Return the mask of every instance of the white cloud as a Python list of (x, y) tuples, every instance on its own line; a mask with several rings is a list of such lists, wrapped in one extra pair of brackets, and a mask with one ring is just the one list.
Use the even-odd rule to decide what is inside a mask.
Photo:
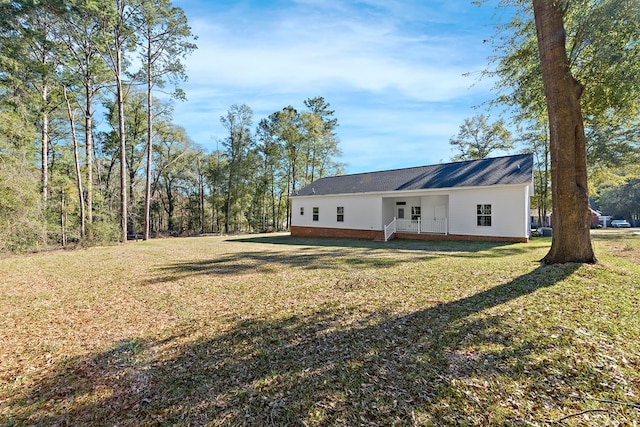
[[(271, 12), (264, 21), (256, 16), (223, 16), (225, 25), (200, 18), (192, 22), (194, 32), (199, 34), (199, 49), (188, 62), (188, 68), (193, 82), (201, 84), (214, 80), (217, 84), (241, 87), (270, 87), (276, 92), (300, 90), (311, 84), (329, 89), (340, 87), (348, 89), (374, 91), (393, 89), (400, 91), (406, 96), (426, 101), (441, 101), (455, 97), (468, 88), (468, 81), (461, 76), (471, 67), (477, 69), (482, 58), (475, 57), (470, 64), (467, 60), (468, 54), (463, 47), (469, 40), (433, 35), (403, 33), (396, 18), (391, 17), (382, 22), (364, 21), (361, 17), (324, 15), (316, 10), (302, 16), (293, 9), (280, 13)], [(243, 29), (242, 22), (251, 21), (251, 29)], [(312, 1), (305, 1), (305, 6), (317, 4)]]
[[(246, 103), (254, 109), (257, 120), (290, 104), (301, 109), (303, 99), (320, 95), (330, 102), (341, 124), (339, 131), (346, 162), (358, 169), (386, 160), (390, 164), (390, 155), (383, 150), (394, 140), (396, 158), (416, 164), (416, 151), (426, 154), (422, 165), (451, 157), (448, 141), (464, 118), (474, 114), (469, 107), (482, 101), (488, 96), (487, 82), (470, 89), (471, 79), (463, 77), (464, 73), (481, 71), (489, 52), (483, 51), (481, 32), (487, 30), (486, 25), (475, 22), (457, 22), (473, 13), (475, 7), (458, 1), (444, 2), (361, 0), (356, 2), (337, 0), (297, 0), (285, 8), (281, 2), (272, 2), (280, 7), (253, 9), (251, 3), (237, 2), (234, 7), (203, 7), (208, 3), (194, 4), (199, 0), (184, 0), (177, 4), (184, 8), (194, 33), (198, 35), (198, 49), (187, 61), (188, 83), (184, 86), (189, 102), (176, 107), (176, 121), (185, 127), (193, 139), (202, 144), (224, 135), (218, 119), (233, 103)], [(196, 16), (190, 15), (190, 7), (198, 11)], [(425, 150), (425, 140), (430, 148)]]

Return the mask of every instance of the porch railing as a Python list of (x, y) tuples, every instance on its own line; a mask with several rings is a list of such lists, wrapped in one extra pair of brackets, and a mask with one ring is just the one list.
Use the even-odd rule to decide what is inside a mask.
[(447, 234), (447, 218), (430, 220), (423, 220), (419, 218), (418, 220), (402, 219), (396, 219), (396, 230), (400, 232), (419, 233)]
[(385, 226), (384, 229), (384, 242), (388, 241), (391, 236), (396, 232), (396, 223), (397, 221), (395, 217), (394, 218), (391, 223)]
[(443, 234), (448, 235), (447, 218), (441, 218), (443, 219), (426, 220), (422, 222), (422, 226), (421, 230), (426, 233)]
[(404, 219), (397, 219), (397, 230), (403, 232), (420, 233), (420, 219), (416, 220)]

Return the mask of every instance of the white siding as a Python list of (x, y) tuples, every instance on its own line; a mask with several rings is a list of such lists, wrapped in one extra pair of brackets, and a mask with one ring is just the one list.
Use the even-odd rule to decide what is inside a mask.
[[(453, 234), (483, 236), (512, 237), (528, 237), (529, 187), (519, 186), (503, 187), (477, 188), (453, 191), (449, 195), (449, 233)], [(478, 204), (491, 204), (491, 226), (478, 226), (476, 210)]]
[(435, 196), (424, 196), (421, 203), (422, 207), (422, 220), (429, 220), (440, 219), (448, 217), (448, 204), (449, 204), (447, 195), (439, 195)]
[[(349, 196), (314, 196), (308, 197), (298, 196), (292, 198), (292, 226), (339, 228), (366, 230), (382, 230), (382, 198), (377, 195), (351, 195)], [(344, 207), (344, 222), (337, 222), (337, 207)], [(318, 221), (313, 221), (313, 207), (319, 208)], [(300, 207), (304, 208), (304, 215), (300, 214)]]
[[(423, 220), (431, 220), (436, 216), (444, 214), (447, 218), (449, 234), (460, 235), (524, 238), (529, 237), (529, 200), (531, 191), (529, 187), (519, 185), (457, 189), (452, 189), (447, 192), (440, 190), (436, 192), (422, 192), (418, 194), (387, 193), (383, 194), (357, 194), (333, 196), (297, 196), (292, 198), (292, 226), (339, 228), (363, 230), (380, 230), (396, 216), (398, 202), (406, 202), (405, 218), (410, 219), (412, 206), (421, 206)], [(491, 205), (491, 226), (477, 226), (477, 204)], [(344, 222), (337, 222), (337, 209), (344, 206)], [(319, 221), (313, 221), (313, 207), (319, 208)], [(300, 207), (304, 208), (304, 215), (300, 215)]]

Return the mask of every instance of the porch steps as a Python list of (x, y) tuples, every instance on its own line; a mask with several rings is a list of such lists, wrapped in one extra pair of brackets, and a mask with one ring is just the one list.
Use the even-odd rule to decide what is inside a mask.
[[(384, 237), (377, 236), (373, 241), (376, 242), (385, 242), (385, 241)], [(392, 233), (386, 241), (392, 240), (396, 238), (396, 232)]]

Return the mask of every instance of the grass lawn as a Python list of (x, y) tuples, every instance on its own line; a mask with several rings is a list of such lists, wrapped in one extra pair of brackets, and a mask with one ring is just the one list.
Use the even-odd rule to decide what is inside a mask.
[(551, 240), (539, 237), (526, 244), (396, 241), (381, 243), (358, 240), (304, 239), (278, 235), (168, 239), (73, 251), (60, 251), (0, 259), (0, 425), (248, 425), (252, 426), (533, 425), (640, 425), (640, 238), (629, 231), (594, 231), (594, 243), (600, 263), (593, 265), (540, 266), (536, 261), (545, 255)]

